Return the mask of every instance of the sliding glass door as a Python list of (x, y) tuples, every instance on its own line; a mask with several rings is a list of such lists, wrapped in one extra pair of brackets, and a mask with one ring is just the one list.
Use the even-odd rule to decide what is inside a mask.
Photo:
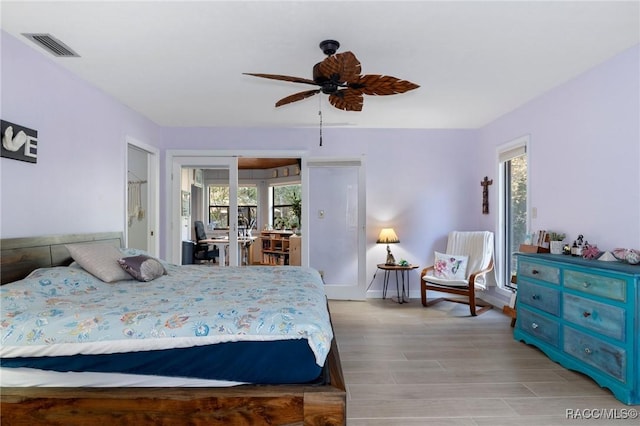
[(528, 183), (528, 162), (527, 151), (528, 137), (524, 137), (513, 142), (498, 152), (499, 166), (500, 170), (499, 217), (500, 225), (498, 229), (498, 265), (497, 270), (500, 287), (509, 287), (516, 270), (516, 260), (514, 254), (519, 251), (519, 246), (524, 243), (529, 229), (528, 202), (529, 198)]

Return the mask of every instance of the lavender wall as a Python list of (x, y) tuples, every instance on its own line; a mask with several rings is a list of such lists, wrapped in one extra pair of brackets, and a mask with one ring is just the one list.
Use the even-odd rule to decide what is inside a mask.
[[(582, 233), (589, 242), (604, 250), (622, 247), (640, 248), (640, 47), (636, 46), (539, 97), (481, 129), (478, 133), (482, 163), (485, 169), (495, 168), (495, 154), (497, 146), (526, 134), (530, 134), (530, 177), (531, 207), (537, 207), (537, 218), (532, 220), (531, 229), (548, 229), (566, 232), (571, 239)], [(491, 216), (484, 218), (482, 226), (490, 228), (496, 225), (495, 209)], [(496, 201), (496, 190), (491, 193), (494, 206)]]
[(30, 48), (6, 33), (2, 32), (1, 116), (3, 120), (38, 130), (38, 162), (33, 164), (2, 158), (0, 162), (1, 172), (1, 223), (0, 234), (2, 238), (78, 232), (124, 231), (124, 217), (126, 170), (125, 157), (127, 135), (151, 144), (159, 137), (160, 128), (59, 66), (44, 54)]
[[(433, 259), (433, 250), (444, 249), (446, 234), (451, 229), (495, 229), (496, 186), (490, 188), (491, 215), (481, 215), (481, 180), (485, 175), (496, 179), (496, 147), (525, 134), (531, 134), (531, 197), (539, 215), (532, 228), (558, 229), (572, 236), (581, 233), (602, 248), (640, 247), (640, 195), (639, 50), (637, 46), (478, 130), (421, 130), (324, 128), (324, 147), (318, 147), (318, 129), (241, 129), (161, 128), (63, 69), (41, 53), (2, 32), (1, 118), (39, 130), (38, 161), (36, 165), (1, 158), (1, 238), (77, 232), (123, 231), (124, 225), (126, 135), (161, 149), (161, 248), (167, 235), (164, 164), (166, 149), (275, 150), (307, 151), (311, 157), (349, 157), (365, 155), (367, 189), (367, 273), (370, 277), (386, 251), (374, 243), (381, 226), (394, 226), (402, 242), (393, 249), (395, 256), (424, 266)], [(380, 288), (381, 282), (375, 282), (372, 289)], [(416, 296), (416, 279), (411, 293)]]
[[(382, 227), (393, 226), (401, 239), (401, 244), (394, 246), (393, 251), (397, 259), (404, 258), (413, 263), (424, 265), (433, 260), (433, 250), (445, 250), (447, 232), (452, 229), (471, 230), (481, 225), (481, 187), (476, 162), (479, 148), (474, 139), (475, 130), (340, 129), (326, 127), (323, 131), (323, 147), (319, 146), (318, 129), (259, 129), (217, 128), (179, 129), (165, 129), (162, 149), (189, 150), (205, 149), (212, 150), (281, 150), (304, 151), (311, 157), (364, 157), (366, 173), (367, 221), (367, 276), (373, 276), (377, 265), (386, 257), (385, 247), (375, 244), (379, 232)], [(371, 286), (373, 291), (381, 289), (382, 283), (380, 279)], [(162, 211), (161, 223), (168, 224), (166, 212)], [(166, 225), (162, 231), (163, 235), (169, 234)], [(165, 177), (163, 169), (161, 179), (164, 186)], [(412, 284), (418, 286), (415, 276)], [(167, 192), (161, 188), (162, 195)]]
[(458, 156), (473, 146), (474, 131), (456, 130), (375, 130), (324, 128), (324, 147), (318, 147), (318, 129), (239, 129), (161, 128), (57, 65), (53, 60), (2, 32), (2, 119), (39, 130), (38, 164), (34, 165), (2, 158), (2, 217), (0, 237), (4, 238), (77, 232), (122, 231), (125, 225), (124, 212), (126, 169), (125, 159), (127, 135), (161, 149), (160, 244), (163, 248), (168, 232), (165, 208), (165, 149), (263, 150), (267, 149), (305, 151), (312, 157), (357, 157), (364, 155), (367, 173), (367, 218), (368, 270), (372, 275), (376, 264), (385, 256), (384, 249), (374, 243), (381, 226), (394, 226), (403, 242), (394, 249), (395, 255), (423, 265), (432, 257), (433, 249), (443, 249), (445, 233), (451, 228), (474, 228), (479, 218), (480, 193), (472, 167), (475, 154)]

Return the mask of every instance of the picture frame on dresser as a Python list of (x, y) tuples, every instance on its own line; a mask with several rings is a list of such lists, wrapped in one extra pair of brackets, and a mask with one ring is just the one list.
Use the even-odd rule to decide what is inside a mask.
[(580, 372), (590, 377), (601, 386), (609, 389), (618, 400), (629, 405), (640, 405), (640, 315), (638, 311), (640, 302), (640, 267), (619, 262), (607, 262), (547, 253), (517, 253), (518, 295), (516, 305), (518, 317), (514, 331), (514, 339), (537, 347), (551, 359), (566, 368)]

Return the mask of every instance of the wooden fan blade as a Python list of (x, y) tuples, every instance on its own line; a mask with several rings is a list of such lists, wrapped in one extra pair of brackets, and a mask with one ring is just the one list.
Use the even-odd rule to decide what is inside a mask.
[(314, 67), (314, 82), (332, 80), (340, 84), (357, 80), (361, 72), (361, 65), (359, 61), (351, 51), (329, 56)]
[(318, 85), (315, 81), (308, 79), (296, 77), (281, 75), (270, 74), (254, 73), (242, 73), (245, 75), (249, 75), (264, 78), (291, 82)]
[(342, 110), (349, 111), (361, 111), (363, 106), (363, 94), (361, 91), (347, 88), (339, 90), (329, 96), (329, 102), (335, 107)]
[(286, 97), (278, 101), (275, 105), (277, 107), (293, 102), (302, 100), (312, 96), (316, 94), (320, 93), (321, 89), (317, 89), (308, 91), (299, 92)]
[(363, 93), (369, 95), (390, 95), (403, 93), (421, 86), (408, 81), (399, 79), (395, 77), (382, 75), (363, 75), (356, 81), (349, 84), (349, 87), (360, 90)]

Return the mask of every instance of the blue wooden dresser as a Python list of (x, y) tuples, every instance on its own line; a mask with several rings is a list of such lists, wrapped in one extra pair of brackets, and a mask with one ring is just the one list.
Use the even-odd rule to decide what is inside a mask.
[(640, 404), (640, 265), (630, 265), (617, 262), (606, 262), (552, 254), (517, 254), (517, 319), (514, 335), (515, 339), (536, 346), (550, 358), (567, 368), (581, 372), (593, 378), (598, 384), (611, 390), (617, 399), (627, 404)]

